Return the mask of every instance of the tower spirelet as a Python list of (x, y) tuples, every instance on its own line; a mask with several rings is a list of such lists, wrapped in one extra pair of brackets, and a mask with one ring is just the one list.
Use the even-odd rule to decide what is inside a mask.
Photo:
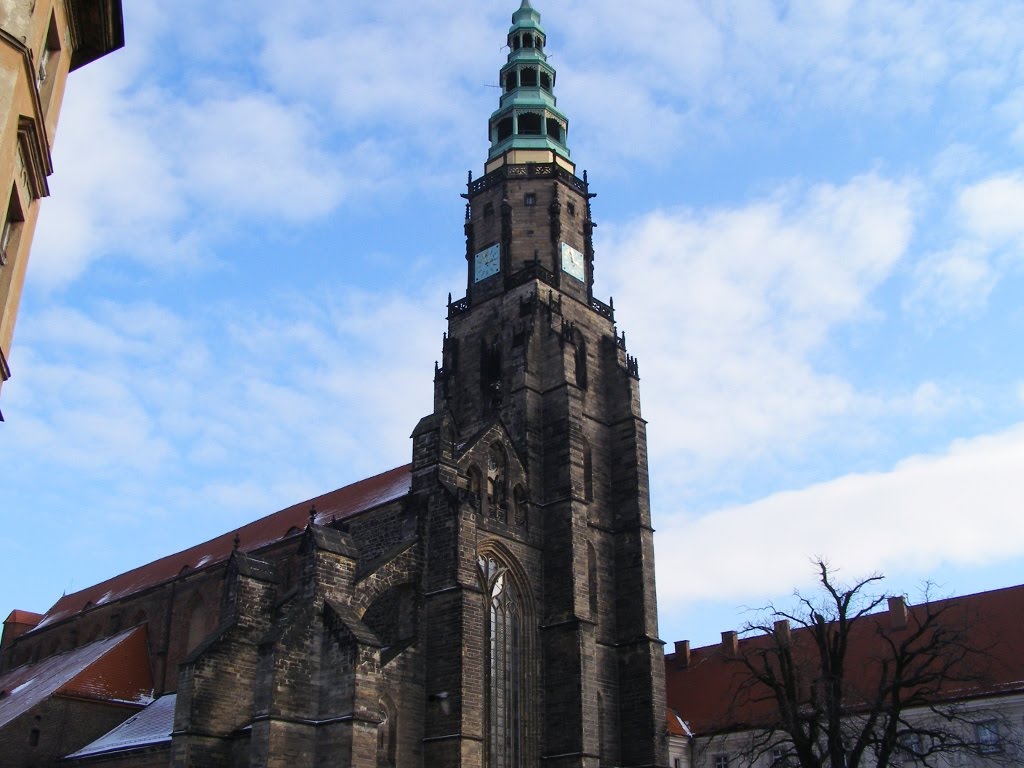
[(500, 71), (502, 94), (499, 107), (491, 116), (489, 122), (490, 148), (488, 156), (488, 167), (496, 159), (516, 150), (552, 151), (567, 162), (571, 156), (566, 143), (568, 120), (557, 108), (557, 100), (554, 94), (556, 70), (549, 64), (544, 50), (546, 34), (540, 22), (540, 15), (530, 4), (529, 0), (523, 0), (520, 8), (513, 14), (508, 36), (509, 52), (507, 62)]

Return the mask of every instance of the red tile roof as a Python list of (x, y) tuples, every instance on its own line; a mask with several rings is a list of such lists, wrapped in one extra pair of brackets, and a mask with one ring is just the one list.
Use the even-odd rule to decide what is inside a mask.
[[(1024, 633), (1020, 629), (1020, 616), (1024, 615), (1024, 585), (932, 602), (933, 609), (946, 609), (942, 623), (955, 622), (966, 629), (965, 645), (984, 652), (984, 681), (947, 682), (936, 695), (943, 699), (960, 699), (1024, 691)], [(743, 696), (743, 706), (738, 705), (737, 691), (750, 679), (742, 666), (720, 644), (691, 650), (688, 665), (679, 653), (666, 655), (667, 702), (698, 735), (727, 730), (770, 719), (775, 712), (767, 697)], [(870, 684), (881, 629), (896, 640), (910, 630), (890, 629), (890, 612), (882, 612), (866, 618), (851, 632), (846, 668), (850, 684)], [(764, 635), (739, 640), (739, 654), (770, 646), (773, 640)], [(790, 637), (796, 654), (802, 646), (810, 654), (812, 639), (807, 630), (794, 628)], [(908, 606), (908, 612), (923, 615), (924, 606)]]
[(42, 620), (43, 614), (36, 613), (22, 610), (14, 609), (3, 623), (5, 624), (19, 624), (35, 626)]
[(39, 623), (40, 628), (69, 617), (88, 607), (122, 599), (142, 590), (174, 579), (185, 570), (194, 570), (207, 567), (226, 560), (232, 552), (236, 535), (242, 551), (252, 551), (284, 538), (296, 529), (301, 530), (308, 524), (311, 505), (317, 509), (316, 521), (321, 524), (348, 518), (404, 496), (409, 490), (411, 483), (411, 467), (406, 465), (289, 507), (186, 550), (168, 556), (72, 594), (63, 596), (45, 615)]
[(153, 689), (145, 627), (137, 627), (108, 638), (11, 670), (0, 677), (0, 729), (54, 694), (122, 704), (145, 705), (151, 701)]
[(666, 708), (666, 715), (667, 729), (669, 734), (676, 736), (684, 737), (689, 735), (686, 727), (680, 716), (672, 708)]

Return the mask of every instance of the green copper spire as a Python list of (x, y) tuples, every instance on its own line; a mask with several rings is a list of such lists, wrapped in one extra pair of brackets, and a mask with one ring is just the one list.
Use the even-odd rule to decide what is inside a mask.
[(540, 22), (541, 17), (528, 0), (523, 0), (520, 8), (513, 14), (508, 36), (509, 57), (499, 73), (502, 90), (499, 107), (491, 116), (489, 122), (490, 148), (487, 165), (504, 156), (511, 163), (543, 161), (533, 152), (553, 153), (569, 162), (570, 152), (566, 144), (568, 120), (556, 107), (557, 101), (553, 92), (557, 74), (545, 55), (546, 34)]

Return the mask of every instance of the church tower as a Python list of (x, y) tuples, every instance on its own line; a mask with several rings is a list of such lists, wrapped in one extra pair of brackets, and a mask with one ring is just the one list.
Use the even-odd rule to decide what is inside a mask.
[(418, 505), (423, 549), (420, 608), (424, 662), (424, 764), (497, 768), (666, 765), (663, 650), (658, 635), (645, 427), (639, 407), (638, 368), (616, 328), (613, 306), (594, 297), (593, 198), (585, 173), (579, 178), (567, 144), (568, 123), (555, 98), (556, 73), (546, 57), (547, 36), (539, 13), (523, 0), (508, 31), (508, 59), (500, 71), (502, 96), (488, 123), (490, 147), (482, 176), (470, 177), (466, 194), (466, 295), (448, 303), (448, 327), (435, 377), (434, 410), (414, 430), (412, 495)]

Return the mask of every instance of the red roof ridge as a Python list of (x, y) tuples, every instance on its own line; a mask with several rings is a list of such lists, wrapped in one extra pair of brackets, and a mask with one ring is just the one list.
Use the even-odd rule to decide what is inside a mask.
[[(966, 602), (974, 603), (980, 601), (1010, 596), (1013, 592), (1020, 591), (1024, 592), (1024, 584), (996, 588), (963, 595), (955, 595), (943, 598), (926, 600), (916, 603), (906, 602), (906, 610), (911, 611), (922, 608), (927, 605), (935, 608), (957, 603)], [(722, 649), (722, 642), (689, 648), (691, 655), (704, 655)], [(754, 635), (739, 636), (737, 640), (740, 646), (766, 636), (757, 631)], [(882, 607), (877, 611), (866, 615), (864, 619), (883, 619), (889, 614), (889, 608)], [(801, 632), (807, 628), (799, 625), (791, 627), (793, 632)], [(741, 629), (723, 632), (723, 636), (727, 634), (737, 634), (745, 630)], [(665, 657), (675, 657), (676, 653), (668, 653)]]
[(37, 628), (65, 619), (88, 608), (117, 600), (177, 578), (185, 570), (196, 570), (214, 565), (227, 559), (234, 548), (235, 536), (240, 537), (239, 548), (245, 551), (254, 551), (284, 538), (294, 529), (304, 529), (308, 523), (310, 508), (315, 506), (317, 522), (352, 517), (407, 494), (411, 484), (411, 465), (407, 464), (358, 481), (282, 509), (201, 543), (134, 568), (104, 581), (60, 598), (39, 621)]

